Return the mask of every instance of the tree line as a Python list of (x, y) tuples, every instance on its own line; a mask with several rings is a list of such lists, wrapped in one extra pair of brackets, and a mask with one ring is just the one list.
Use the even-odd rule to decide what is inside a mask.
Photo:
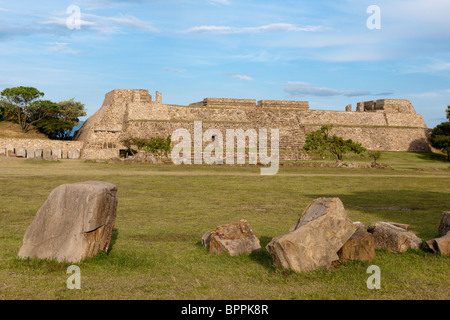
[(43, 99), (44, 93), (33, 87), (18, 86), (20, 87), (5, 88), (0, 94), (0, 121), (10, 121), (18, 124), (24, 133), (28, 132), (33, 127), (45, 134), (52, 139), (66, 140), (71, 138), (71, 133), (74, 126), (79, 125), (79, 118), (86, 115), (85, 109), (85, 105), (77, 101), (73, 98), (68, 100), (57, 102)]

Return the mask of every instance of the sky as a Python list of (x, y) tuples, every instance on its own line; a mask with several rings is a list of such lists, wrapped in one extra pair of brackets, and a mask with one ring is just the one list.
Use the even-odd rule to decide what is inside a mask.
[(106, 93), (114, 89), (148, 89), (154, 98), (154, 91), (161, 91), (164, 104), (187, 105), (207, 97), (267, 100), (308, 100), (311, 109), (342, 110), (350, 103), (355, 111), (357, 102), (380, 99), (409, 99), (431, 129), (445, 120), (445, 110), (450, 103), (450, 0), (346, 0), (342, 1), (264, 0), (154, 0), (4, 1), (0, 0), (0, 89), (18, 86), (32, 86), (45, 93), (44, 99), (60, 101), (72, 98), (85, 104), (87, 115), (92, 115), (101, 107)]

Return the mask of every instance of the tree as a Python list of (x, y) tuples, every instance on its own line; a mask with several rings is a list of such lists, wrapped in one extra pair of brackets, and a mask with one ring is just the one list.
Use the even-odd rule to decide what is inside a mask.
[(381, 151), (369, 151), (368, 153), (369, 157), (373, 158), (374, 162), (372, 163), (375, 165), (377, 165), (377, 159), (378, 161), (381, 157)]
[(56, 110), (55, 114), (51, 117), (44, 118), (36, 124), (37, 128), (49, 136), (50, 138), (64, 140), (69, 138), (73, 127), (79, 124), (79, 117), (87, 115), (84, 109), (84, 103), (74, 101), (74, 98), (66, 101), (62, 101), (56, 104)]
[(446, 115), (448, 120), (450, 120), (450, 105), (447, 106)]
[(165, 138), (159, 136), (158, 136), (150, 138), (145, 144), (143, 148), (145, 150), (144, 151), (148, 152), (153, 155), (157, 158), (162, 158), (162, 156), (168, 157), (168, 154), (171, 150), (171, 137), (169, 136)]
[(321, 127), (321, 129), (311, 132), (306, 135), (306, 141), (304, 146), (304, 150), (308, 152), (318, 152), (322, 156), (324, 156), (326, 151), (330, 152), (336, 159), (338, 161), (343, 161), (343, 157), (345, 153), (352, 152), (359, 154), (367, 150), (358, 142), (353, 142), (351, 139), (345, 140), (342, 138), (335, 135), (330, 136), (329, 132), (332, 128), (332, 125), (326, 125)]
[(6, 110), (10, 110), (15, 112), (18, 122), (22, 129), (22, 131), (26, 132), (29, 126), (29, 116), (36, 111), (37, 105), (33, 102), (35, 102), (45, 94), (33, 87), (27, 87), (19, 86), (21, 87), (8, 88), (4, 89), (1, 93), (2, 103)]
[[(142, 151), (145, 155), (152, 155), (159, 159), (163, 157), (163, 156), (167, 157), (172, 148), (171, 143), (171, 136), (165, 138), (158, 136), (149, 139), (133, 138), (127, 138), (122, 141), (123, 145), (127, 148), (125, 155), (135, 155), (139, 151)], [(135, 147), (138, 151), (134, 149)]]
[(435, 127), (432, 131), (431, 135), (429, 139), (431, 144), (433, 147), (441, 150), (447, 153), (447, 161), (450, 161), (450, 122), (443, 122)]
[(19, 86), (21, 87), (6, 88), (1, 93), (2, 104), (6, 112), (10, 112), (15, 114), (15, 119), (20, 126), (23, 132), (27, 132), (32, 124), (33, 125), (45, 118), (54, 115), (57, 110), (57, 105), (49, 100), (39, 100), (45, 94), (33, 87), (27, 87)]

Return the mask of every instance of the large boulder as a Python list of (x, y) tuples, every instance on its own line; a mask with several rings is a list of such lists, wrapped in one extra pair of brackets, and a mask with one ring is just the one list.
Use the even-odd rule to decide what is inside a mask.
[(365, 226), (359, 222), (354, 222), (357, 229), (353, 235), (349, 239), (338, 252), (339, 260), (345, 262), (351, 260), (357, 260), (371, 262), (375, 257), (375, 243), (373, 235), (365, 230)]
[(23, 243), (18, 255), (21, 257), (57, 259), (59, 261), (77, 262), (85, 258), (93, 256), (100, 250), (107, 251), (109, 246), (116, 215), (117, 201), (117, 187), (111, 183), (98, 181), (88, 181), (74, 184), (64, 184), (54, 189), (50, 194), (48, 198), (39, 210), (24, 236)]
[(339, 198), (318, 198), (311, 203), (305, 210), (293, 230), (287, 234), (273, 238), (266, 248), (271, 255), (275, 266), (280, 266), (287, 269), (291, 269), (297, 272), (310, 271), (320, 268), (329, 268), (332, 262), (339, 259), (337, 252), (344, 244), (355, 232), (357, 228), (347, 216), (343, 204)]
[(450, 211), (444, 211), (442, 214), (440, 224), (438, 230), (439, 235), (444, 236), (450, 231)]
[(261, 248), (259, 239), (254, 234), (247, 220), (240, 220), (240, 221), (219, 226), (215, 230), (209, 231), (202, 236), (202, 244), (209, 249), (210, 252), (220, 254), (227, 251), (231, 256), (236, 256), (242, 254), (248, 254), (253, 252), (260, 251)]
[(367, 231), (371, 233), (374, 237), (375, 241), (375, 249), (386, 249), (391, 252), (405, 252), (410, 248), (415, 249), (419, 249), (422, 244), (422, 240), (416, 236), (412, 231), (408, 231), (404, 228), (389, 222), (375, 222), (368, 226)]

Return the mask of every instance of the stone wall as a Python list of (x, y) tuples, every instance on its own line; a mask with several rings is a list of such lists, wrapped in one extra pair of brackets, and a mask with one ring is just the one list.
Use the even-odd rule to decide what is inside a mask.
[(19, 157), (35, 159), (53, 160), (58, 159), (76, 159), (80, 158), (84, 142), (80, 141), (43, 140), (37, 139), (24, 139), (0, 138), (0, 156)]
[(298, 158), (305, 141), (306, 133), (318, 129), (323, 125), (333, 124), (333, 132), (346, 138), (361, 142), (365, 148), (376, 150), (415, 151), (429, 151), (426, 126), (420, 114), (416, 114), (409, 100), (400, 100), (386, 99), (359, 103), (357, 108), (360, 112), (343, 111), (309, 110), (308, 102), (260, 100), (256, 106), (256, 100), (248, 99), (228, 99), (206, 98), (203, 101), (186, 106), (165, 105), (159, 102), (161, 94), (157, 93), (157, 101), (152, 102), (147, 90), (113, 90), (105, 95), (103, 106), (91, 117), (86, 121), (74, 139), (86, 143), (81, 152), (81, 158), (111, 158), (119, 155), (119, 150), (125, 148), (121, 143), (123, 139), (131, 137), (146, 138), (157, 136), (170, 136), (176, 129), (185, 128), (193, 135), (194, 121), (202, 121), (204, 131), (210, 129), (219, 129), (225, 137), (226, 129), (268, 129), (279, 129), (280, 156)]
[(258, 107), (267, 108), (293, 108), (306, 110), (309, 109), (309, 103), (306, 101), (297, 101), (277, 100), (259, 100), (257, 104)]
[(205, 98), (203, 101), (190, 104), (190, 106), (195, 106), (216, 107), (254, 107), (256, 104), (256, 100), (252, 99), (241, 99), (219, 98)]
[(410, 101), (411, 100), (395, 99), (382, 99), (378, 100), (369, 101), (361, 102), (357, 103), (357, 111), (380, 111), (390, 113), (415, 113), (415, 111)]

